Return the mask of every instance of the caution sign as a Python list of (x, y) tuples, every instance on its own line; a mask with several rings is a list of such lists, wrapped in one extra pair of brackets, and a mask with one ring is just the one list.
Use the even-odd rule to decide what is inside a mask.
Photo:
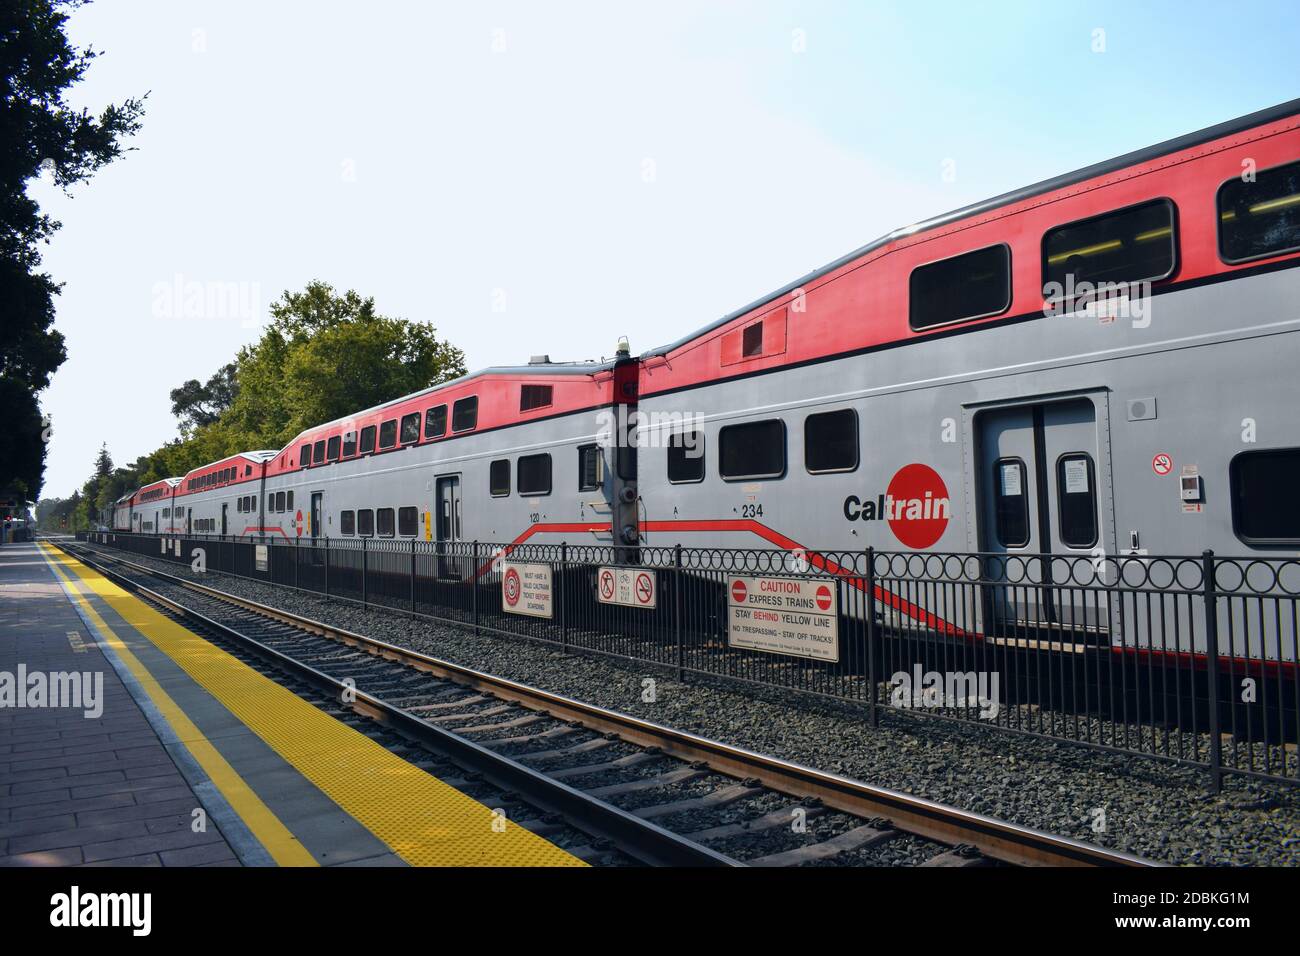
[(597, 596), (601, 603), (643, 608), (655, 608), (657, 604), (657, 580), (655, 571), (630, 568), (600, 567), (597, 574)]
[(547, 618), (553, 618), (553, 592), (551, 567), (545, 564), (502, 562), (502, 595), (503, 609), (509, 613)]
[(265, 572), (268, 568), (268, 545), (259, 544), (255, 546), (255, 569), (260, 572)]
[(728, 644), (735, 647), (835, 662), (839, 660), (838, 641), (838, 604), (836, 590), (832, 583), (826, 581), (773, 577), (731, 577), (728, 586), (729, 619)]

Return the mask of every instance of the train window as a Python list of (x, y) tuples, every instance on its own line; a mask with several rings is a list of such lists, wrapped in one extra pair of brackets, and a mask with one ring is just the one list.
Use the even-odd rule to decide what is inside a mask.
[(812, 474), (855, 471), (859, 463), (858, 418), (854, 409), (842, 409), (837, 411), (810, 415), (804, 420), (804, 434), (805, 466), (807, 471)]
[(341, 441), (341, 436), (335, 436), (328, 439), (326, 454), (327, 461), (335, 461), (339, 458)]
[(379, 437), (379, 446), (380, 450), (395, 447), (397, 441), (398, 421), (395, 419), (382, 422), (380, 426)]
[(577, 449), (578, 455), (578, 491), (595, 491), (601, 488), (600, 450), (598, 446), (593, 444), (581, 446)]
[(166, 518), (170, 516), (170, 509), (164, 508), (162, 511), (162, 517)]
[(417, 534), (418, 524), (418, 515), (417, 508), (413, 507), (403, 507), (398, 509), (398, 535), (406, 537), (412, 537)]
[(402, 417), (400, 429), (400, 443), (404, 445), (409, 443), (418, 442), (420, 437), (420, 427), (421, 417), (420, 413), (416, 412)]
[(742, 329), (742, 357), (748, 357), (761, 356), (763, 347), (763, 323), (760, 321)]
[(311, 461), (311, 448), (310, 444), (305, 444), (300, 447), (299, 466), (301, 467), (309, 465)]
[(526, 384), (521, 386), (520, 401), (520, 411), (526, 411), (551, 405), (553, 400), (553, 385), (544, 385)]
[(452, 432), (458, 432), (473, 430), (477, 424), (478, 402), (477, 396), (471, 396), (457, 400), (453, 405), (452, 418)]
[(667, 452), (667, 475), (669, 483), (685, 483), (702, 481), (705, 475), (705, 461), (704, 436), (702, 432), (696, 431), (674, 433), (669, 436)]
[(356, 516), (354, 511), (349, 510), (340, 512), (340, 533), (345, 536), (351, 536), (355, 535)]
[(273, 513), (275, 509), (274, 506), (275, 493), (268, 493), (266, 497), (266, 504), (265, 509), (267, 513)]
[(1057, 463), (1057, 480), (1058, 516), (1061, 541), (1071, 547), (1091, 547), (1097, 540), (1095, 486), (1092, 457), (1084, 453), (1072, 453), (1061, 456)]
[(937, 326), (996, 315), (1006, 311), (1011, 305), (1011, 254), (1008, 245), (1000, 244), (919, 266), (911, 271), (909, 282), (909, 325), (917, 331)]
[(370, 425), (362, 428), (360, 435), (360, 454), (372, 453), (375, 449), (376, 426)]
[(518, 458), (516, 483), (518, 494), (522, 496), (538, 496), (550, 494), (552, 489), (552, 466), (550, 453), (534, 454)]
[(511, 464), (509, 459), (499, 459), (491, 462), (489, 468), (489, 475), (490, 495), (494, 497), (502, 497), (510, 495), (510, 484)]
[(723, 427), (719, 433), (719, 475), (726, 481), (764, 478), (769, 479), (782, 478), (786, 467), (786, 439), (784, 422), (780, 418)]
[(425, 417), (424, 434), (425, 439), (442, 437), (446, 433), (447, 423), (447, 406), (443, 404), (427, 409)]
[(283, 513), (286, 509), (286, 497), (285, 492), (281, 491), (276, 493), (276, 507), (275, 509), (277, 513)]
[(324, 462), (325, 458), (325, 446), (326, 444), (324, 440), (319, 440), (314, 443), (312, 461), (313, 464), (320, 464)]
[(1029, 517), (1025, 467), (1023, 460), (1019, 458), (1002, 458), (993, 463), (993, 482), (995, 509), (995, 531), (998, 542), (1005, 547), (1023, 547), (1029, 543)]
[(361, 536), (374, 536), (374, 511), (370, 509), (363, 509), (357, 511), (357, 533)]
[(395, 513), (393, 508), (379, 508), (376, 513), (376, 530), (378, 536), (393, 537), (395, 533)]
[(342, 449), (342, 457), (347, 458), (354, 456), (357, 451), (357, 436), (355, 431), (349, 431), (343, 434)]
[(252, 469), (251, 465), (245, 465), (245, 477), (251, 476), (252, 473)]
[(1220, 185), (1217, 198), (1220, 256), (1226, 263), (1236, 263), (1300, 250), (1300, 161), (1256, 173), (1254, 182), (1244, 182), (1238, 175)]
[(1293, 548), (1300, 543), (1300, 500), (1296, 494), (1295, 476), (1300, 465), (1300, 448), (1282, 448), (1239, 453), (1231, 462), (1229, 471), (1233, 529), (1238, 538), (1248, 545), (1258, 548), (1275, 547)]
[(294, 507), (293, 503), (294, 501), (294, 492), (290, 489), (287, 493), (286, 504), (286, 510), (292, 511)]
[(1176, 235), (1174, 205), (1169, 199), (1158, 199), (1055, 228), (1044, 235), (1042, 245), (1044, 297), (1050, 301), (1073, 298), (1080, 283), (1124, 283), (1162, 280), (1174, 272), (1176, 260)]

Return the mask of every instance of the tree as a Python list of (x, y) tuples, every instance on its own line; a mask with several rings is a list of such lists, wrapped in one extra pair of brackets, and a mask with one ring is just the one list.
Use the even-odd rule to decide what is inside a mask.
[(363, 298), (354, 291), (339, 294), (325, 282), (314, 281), (301, 293), (286, 292), (271, 308), (272, 322), (257, 343), (241, 350), (237, 362), (240, 388), (228, 415), (221, 419), (246, 443), (244, 448), (280, 448), (302, 430), (465, 374), (464, 352), (439, 338), (432, 324), (382, 316), (375, 311), (373, 298)]
[[(71, 46), (64, 31), (69, 12), (82, 5), (81, 0), (9, 0), (0, 6), (0, 298), (5, 314), (5, 332), (0, 338), (0, 380), (5, 386), (5, 408), (19, 407), (18, 421), (7, 421), (8, 436), (4, 455), (0, 455), (0, 487), (21, 482), (30, 496), (35, 497), (42, 480), (46, 447), (40, 436), (45, 427), (34, 400), (66, 357), (63, 337), (54, 327), (54, 298), (60, 286), (40, 268), (40, 248), (60, 226), (28, 196), (27, 184), (44, 172), (66, 192), (123, 153), (122, 140), (139, 129), (144, 97), (105, 107), (98, 116), (70, 108), (65, 101), (66, 90), (82, 79), (98, 52)], [(30, 401), (10, 405), (15, 386), (27, 391)]]
[(235, 363), (227, 363), (203, 385), (196, 379), (191, 379), (170, 392), (173, 413), (180, 419), (182, 433), (187, 433), (197, 428), (212, 424), (231, 406), (239, 390)]

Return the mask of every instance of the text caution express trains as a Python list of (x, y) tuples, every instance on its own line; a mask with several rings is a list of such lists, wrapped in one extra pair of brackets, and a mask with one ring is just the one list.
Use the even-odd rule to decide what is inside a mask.
[[(1300, 99), (895, 231), (668, 346), (633, 357), (623, 342), (613, 361), (492, 368), (308, 430), (278, 451), (249, 451), (141, 489), (116, 504), (113, 527), (137, 532), (276, 536), (310, 544), (342, 537), (615, 545), (633, 563), (647, 546), (779, 548), (813, 555), (865, 549), (1066, 556), (1221, 553), (1293, 558), (1300, 543)], [(1051, 607), (1033, 612), (1087, 618), (1087, 609)]]

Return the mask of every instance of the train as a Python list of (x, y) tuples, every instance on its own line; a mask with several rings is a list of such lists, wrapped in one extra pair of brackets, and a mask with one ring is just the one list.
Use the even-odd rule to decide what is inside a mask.
[[(364, 537), (459, 542), (600, 544), (635, 564), (645, 548), (781, 549), (806, 556), (866, 550), (1103, 560), (1109, 556), (1232, 554), (1292, 559), (1300, 549), (1300, 379), (1295, 372), (1300, 338), (1300, 100), (1294, 100), (893, 231), (668, 345), (635, 355), (622, 339), (612, 360), (558, 363), (539, 355), (523, 366), (489, 368), (303, 431), (281, 450), (247, 452), (147, 486), (116, 503), (112, 527), (122, 531), (273, 537), (307, 542)], [(1079, 597), (1025, 603), (1009, 584), (992, 615), (1014, 626), (1066, 629), (1073, 640), (1115, 640), (1111, 612)], [(1250, 655), (1295, 660), (1276, 631), (1257, 634)]]

